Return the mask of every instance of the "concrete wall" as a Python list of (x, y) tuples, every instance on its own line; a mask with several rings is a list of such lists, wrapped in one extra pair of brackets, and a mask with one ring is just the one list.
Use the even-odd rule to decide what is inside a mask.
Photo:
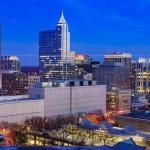
[(23, 101), (8, 102), (0, 103), (0, 122), (4, 121), (7, 122), (21, 122), (25, 120), (27, 118), (31, 118), (33, 116), (43, 116), (44, 112), (44, 101), (42, 100), (24, 100), (26, 101), (21, 100)]
[[(72, 100), (72, 113), (85, 112), (89, 112), (98, 110), (102, 110), (105, 114), (106, 110), (106, 86), (104, 85), (96, 85), (94, 86), (85, 86), (65, 87), (57, 87), (41, 88), (37, 88), (33, 87), (30, 91), (30, 95), (29, 98), (23, 96), (21, 97), (2, 97), (4, 98), (0, 100), (0, 122), (4, 121), (9, 122), (21, 122), (28, 118), (30, 118), (34, 116), (50, 116), (65, 115), (70, 114), (70, 97)], [(21, 100), (20, 99), (20, 98), (25, 98)]]
[[(103, 110), (104, 114), (106, 111), (106, 86), (102, 85), (98, 85), (96, 86), (79, 86), (71, 87), (72, 89), (72, 113), (85, 112), (89, 112), (97, 110)], [(45, 116), (53, 116), (66, 114), (70, 114), (70, 87), (54, 87), (52, 88), (45, 88), (45, 93), (44, 112)]]
[(45, 95), (45, 89), (43, 88), (37, 88), (33, 87), (29, 89), (29, 97), (32, 99), (44, 99)]

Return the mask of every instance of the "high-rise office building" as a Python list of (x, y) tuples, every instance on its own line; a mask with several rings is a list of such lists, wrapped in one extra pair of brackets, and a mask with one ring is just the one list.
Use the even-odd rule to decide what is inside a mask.
[(93, 69), (92, 65), (88, 64), (76, 64), (75, 69), (75, 75), (76, 79), (84, 79), (84, 76), (91, 74), (93, 76), (94, 69)]
[(150, 58), (139, 58), (136, 66), (136, 75), (135, 88), (138, 93), (145, 94), (145, 93), (150, 94)]
[(49, 79), (53, 80), (60, 79), (67, 79), (69, 78), (69, 74), (72, 74), (73, 73), (71, 68), (73, 68), (71, 66), (75, 64), (75, 53), (72, 51), (70, 51), (70, 34), (67, 23), (62, 12), (62, 14), (58, 23), (57, 24), (56, 29), (54, 30), (41, 31), (39, 35), (39, 62), (40, 72), (44, 78), (44, 79), (48, 80)]

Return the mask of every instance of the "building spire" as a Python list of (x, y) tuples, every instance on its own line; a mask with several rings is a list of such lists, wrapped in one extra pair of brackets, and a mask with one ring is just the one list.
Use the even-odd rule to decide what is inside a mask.
[(58, 24), (66, 24), (66, 21), (64, 17), (63, 11), (62, 9), (62, 13), (59, 21)]

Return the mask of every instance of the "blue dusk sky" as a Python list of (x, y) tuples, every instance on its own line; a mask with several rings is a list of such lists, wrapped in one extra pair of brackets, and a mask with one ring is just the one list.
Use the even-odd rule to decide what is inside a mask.
[(68, 23), (71, 34), (71, 49), (78, 53), (82, 53), (91, 55), (94, 59), (98, 60), (102, 60), (103, 54), (109, 53), (113, 51), (124, 52), (130, 52), (133, 54), (134, 58), (140, 56), (150, 56), (150, 0), (0, 0), (0, 22), (2, 25), (2, 36), (3, 48), (2, 55), (17, 55), (21, 60), (22, 65), (38, 65), (38, 41), (39, 31), (44, 30), (55, 29), (56, 24), (60, 17), (62, 9), (66, 19)]

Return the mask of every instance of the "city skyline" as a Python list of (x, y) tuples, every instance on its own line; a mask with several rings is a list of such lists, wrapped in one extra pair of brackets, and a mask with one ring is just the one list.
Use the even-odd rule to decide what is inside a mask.
[(150, 29), (149, 24), (150, 13), (148, 7), (150, 4), (147, 0), (139, 1), (141, 0), (132, 0), (124, 2), (123, 1), (115, 3), (117, 0), (104, 0), (100, 2), (95, 1), (94, 5), (90, 0), (87, 0), (85, 4), (84, 1), (78, 0), (74, 1), (62, 0), (56, 2), (52, 0), (44, 2), (40, 0), (36, 1), (34, 0), (28, 1), (30, 0), (20, 2), (16, 0), (12, 2), (8, 0), (1, 2), (0, 11), (0, 21), (2, 25), (3, 35), (3, 55), (17, 55), (21, 60), (22, 65), (38, 65), (38, 34), (40, 30), (49, 30), (53, 29), (55, 25), (58, 21), (62, 10), (69, 25), (69, 29), (71, 33), (71, 50), (76, 51), (76, 53), (82, 53), (87, 54), (93, 57), (98, 60), (102, 60), (104, 54), (109, 53), (115, 50), (122, 52), (128, 52), (133, 54), (133, 56), (147, 56), (150, 48), (149, 43), (149, 33)]
[(109, 150), (118, 150), (131, 149), (150, 150), (150, 46), (150, 0), (1, 0), (0, 3), (0, 147), (12, 149), (39, 149), (52, 149), (66, 149), (71, 150), (88, 148), (92, 149)]

